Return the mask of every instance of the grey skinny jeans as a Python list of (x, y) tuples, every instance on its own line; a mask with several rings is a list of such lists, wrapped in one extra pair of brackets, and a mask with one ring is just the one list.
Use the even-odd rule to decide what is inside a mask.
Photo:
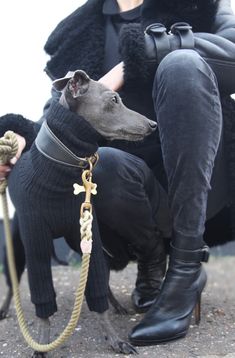
[(168, 182), (168, 193), (166, 194), (156, 179), (153, 173), (142, 160), (132, 155), (113, 148), (99, 148), (100, 160), (95, 171), (95, 178), (99, 188), (99, 194), (95, 199), (95, 205), (98, 219), (109, 224), (111, 229), (117, 232), (128, 240), (144, 247), (154, 239), (156, 229), (160, 229), (167, 236), (173, 229), (173, 237), (181, 246), (181, 239), (190, 239), (190, 249), (200, 247), (203, 243), (202, 237), (204, 232), (206, 219), (210, 218), (226, 205), (227, 199), (227, 189), (221, 137), (222, 129), (222, 116), (219, 92), (215, 75), (207, 63), (194, 50), (177, 50), (167, 55), (162, 61), (157, 70), (153, 86), (153, 98), (159, 130), (164, 167)]

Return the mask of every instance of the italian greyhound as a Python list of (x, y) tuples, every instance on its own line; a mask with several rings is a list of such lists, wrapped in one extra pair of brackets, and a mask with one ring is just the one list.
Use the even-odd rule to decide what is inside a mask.
[[(37, 295), (45, 299), (45, 287), (54, 293), (50, 263), (51, 253), (45, 252), (45, 247), (37, 242), (42, 238), (40, 231), (42, 227), (47, 226), (43, 238), (47, 250), (51, 251), (51, 242), (58, 237), (64, 237), (72, 249), (80, 253), (80, 249), (74, 241), (79, 235), (79, 225), (77, 216), (80, 210), (81, 201), (73, 195), (67, 195), (71, 190), (71, 183), (81, 175), (81, 168), (64, 166), (58, 158), (54, 161), (41, 148), (38, 140), (41, 130), (29, 151), (23, 154), (12, 170), (8, 182), (10, 195), (17, 212), (22, 241), (25, 247), (31, 297), (33, 303), (36, 303), (33, 292), (35, 285), (35, 276), (41, 282), (37, 288)], [(58, 105), (63, 109), (83, 117), (90, 127), (105, 139), (112, 140), (116, 139), (132, 141), (142, 140), (156, 129), (156, 123), (129, 109), (124, 105), (118, 93), (110, 90), (100, 83), (91, 79), (83, 70), (68, 73), (64, 78), (55, 80), (53, 84), (54, 88), (61, 93)], [(119, 338), (110, 322), (107, 309), (104, 313), (97, 313), (108, 343), (115, 352), (128, 354), (137, 352), (129, 343)], [(66, 124), (67, 118), (63, 118), (62, 122), (47, 118), (47, 130), (51, 131), (55, 130), (57, 138), (71, 151), (70, 142), (72, 136), (79, 135), (79, 121), (68, 125), (69, 130), (61, 130), (61, 125)], [(50, 314), (38, 315), (36, 310), (38, 325), (38, 341), (42, 344), (50, 342)], [(8, 309), (12, 294), (10, 287), (1, 311), (3, 319)], [(65, 222), (62, 208), (60, 211), (60, 202), (67, 206), (66, 213), (72, 210), (71, 217)], [(54, 213), (56, 218), (54, 224), (58, 230), (50, 229), (50, 221), (46, 220)], [(83, 146), (87, 147), (81, 134), (79, 141), (80, 147), (75, 156), (80, 156), (80, 149), (84, 152)], [(37, 272), (41, 272), (41, 261), (46, 261), (46, 268), (43, 272), (43, 277), (39, 276)], [(32, 227), (34, 221), (30, 216), (33, 211), (37, 218), (37, 227)], [(117, 307), (117, 303), (110, 290), (109, 292), (110, 302)], [(34, 352), (32, 357), (46, 357), (47, 353)], [(57, 178), (63, 172), (63, 183), (59, 182)], [(26, 200), (25, 210), (22, 210), (22, 204)], [(36, 246), (41, 255), (33, 251)], [(44, 187), (44, 194), (37, 194)], [(52, 189), (56, 180), (56, 192)], [(95, 136), (91, 136), (89, 147)], [(47, 179), (43, 180), (46, 172)], [(14, 181), (17, 180), (17, 188)]]

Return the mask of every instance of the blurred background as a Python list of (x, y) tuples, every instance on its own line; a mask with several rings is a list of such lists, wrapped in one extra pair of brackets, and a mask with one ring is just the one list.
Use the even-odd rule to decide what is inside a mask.
[(85, 0), (68, 0), (64, 1), (50, 0), (46, 1), (16, 0), (0, 1), (0, 32), (1, 36), (0, 77), (0, 115), (11, 112), (21, 114), (32, 120), (38, 120), (41, 115), (43, 107), (46, 101), (50, 96), (50, 90), (51, 86), (50, 81), (44, 70), (47, 59), (47, 57), (43, 49), (45, 43), (50, 33), (61, 20), (85, 2)]
[[(0, 1), (0, 32), (1, 36), (0, 75), (0, 116), (9, 113), (18, 113), (32, 120), (37, 121), (41, 116), (44, 104), (50, 96), (51, 85), (50, 80), (45, 73), (44, 69), (47, 59), (46, 55), (43, 48), (48, 36), (57, 24), (60, 21), (85, 2), (85, 0), (69, 0), (63, 1), (53, 0), (43, 1), (19, 0)], [(2, 210), (0, 207), (0, 263), (2, 250), (3, 234), (1, 218), (2, 218)], [(14, 209), (10, 204), (10, 214), (13, 215)], [(235, 11), (235, 0), (231, 0), (234, 11)], [(227, 252), (231, 252), (230, 246)]]

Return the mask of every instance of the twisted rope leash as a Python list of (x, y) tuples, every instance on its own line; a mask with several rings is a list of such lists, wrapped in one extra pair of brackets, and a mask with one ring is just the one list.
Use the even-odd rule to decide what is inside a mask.
[[(9, 162), (9, 160), (15, 156), (18, 150), (18, 142), (15, 134), (11, 131), (7, 131), (4, 136), (5, 137), (0, 138), (0, 164), (4, 165), (5, 164)], [(4, 180), (0, 182), (0, 192), (1, 194), (5, 192), (6, 190), (7, 185), (7, 181), (5, 178)]]
[[(81, 208), (80, 229), (81, 237), (82, 262), (79, 285), (75, 294), (75, 301), (71, 317), (67, 325), (58, 338), (48, 344), (40, 344), (31, 337), (24, 315), (22, 308), (19, 289), (19, 285), (16, 271), (10, 224), (6, 191), (7, 185), (7, 181), (6, 179), (0, 183), (0, 190), (4, 219), (4, 226), (6, 238), (7, 256), (14, 297), (16, 313), (20, 329), (26, 341), (35, 351), (42, 352), (47, 352), (55, 349), (66, 341), (70, 337), (77, 325), (80, 315), (88, 274), (92, 244), (92, 230), (91, 232), (93, 218), (91, 205), (89, 201), (91, 195), (92, 189), (96, 185), (91, 182), (92, 163), (90, 161), (90, 170), (83, 171), (83, 182), (85, 190), (83, 189), (78, 192), (86, 191), (86, 198)], [(0, 163), (3, 164), (8, 163), (10, 159), (16, 155), (18, 149), (18, 145), (16, 136), (13, 131), (8, 131), (0, 140)]]

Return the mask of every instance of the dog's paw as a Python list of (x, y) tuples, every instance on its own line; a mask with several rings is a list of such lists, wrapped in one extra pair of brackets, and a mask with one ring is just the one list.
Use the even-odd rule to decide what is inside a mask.
[(112, 348), (116, 353), (131, 354), (138, 354), (138, 352), (135, 347), (133, 347), (130, 343), (123, 341), (117, 341), (112, 343)]
[(114, 308), (116, 314), (125, 316), (129, 314), (128, 310), (120, 304)]
[(8, 312), (4, 310), (0, 310), (0, 320), (2, 320), (6, 318), (7, 316), (7, 314)]

